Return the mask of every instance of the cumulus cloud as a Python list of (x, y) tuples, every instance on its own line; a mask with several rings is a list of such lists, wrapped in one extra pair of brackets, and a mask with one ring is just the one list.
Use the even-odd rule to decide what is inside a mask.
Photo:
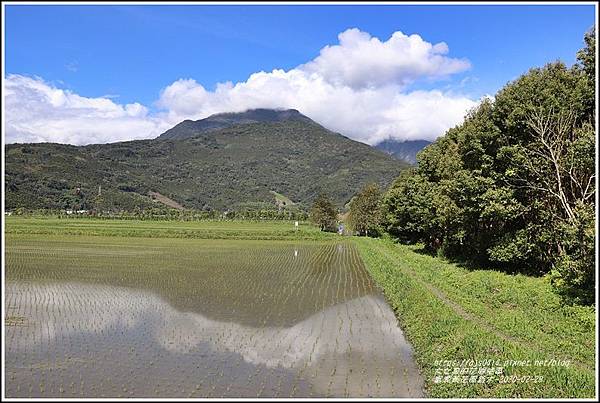
[(403, 93), (394, 85), (377, 88), (354, 89), (348, 86), (334, 85), (318, 75), (307, 74), (299, 69), (287, 71), (280, 70), (253, 74), (245, 83), (219, 85), (213, 92), (208, 91), (200, 84), (191, 79), (179, 80), (169, 86), (162, 92), (158, 105), (168, 111), (168, 120), (175, 122), (185, 119), (200, 119), (215, 113), (227, 111), (242, 111), (254, 108), (294, 108), (328, 128), (360, 141), (374, 144), (386, 138), (413, 139), (433, 139), (461, 121), (466, 111), (475, 105), (474, 100), (461, 96), (455, 96), (439, 91), (416, 91)]
[(155, 105), (160, 111), (150, 114), (145, 106), (136, 103), (121, 105), (106, 97), (86, 98), (52, 86), (40, 79), (21, 76), (9, 76), (6, 81), (7, 142), (54, 141), (81, 144), (153, 137), (184, 119), (201, 119), (215, 113), (243, 111), (254, 108), (294, 108), (328, 128), (360, 141), (373, 144), (389, 137), (403, 140), (434, 139), (462, 120), (467, 110), (476, 105), (476, 101), (462, 95), (438, 90), (410, 90), (410, 85), (420, 80), (437, 80), (471, 68), (467, 60), (448, 57), (449, 49), (444, 42), (432, 44), (417, 36), (396, 32), (385, 42), (353, 27), (339, 34), (339, 44), (324, 47), (316, 58), (288, 71), (279, 69), (251, 74), (246, 81), (219, 83), (214, 90), (209, 90), (193, 79), (180, 79), (163, 89)]
[(375, 87), (388, 85), (394, 83), (401, 85), (406, 85), (422, 77), (437, 78), (460, 72), (470, 68), (470, 64), (467, 60), (450, 58), (445, 56), (449, 50), (447, 45), (443, 42), (433, 45), (423, 40), (420, 36), (415, 34), (408, 36), (399, 31), (395, 32), (387, 41), (383, 42), (365, 32), (353, 28), (338, 34), (339, 45), (327, 46), (321, 50), (320, 55), (312, 61), (298, 68), (310, 73), (317, 74), (333, 84), (349, 86), (353, 88)]
[(154, 137), (169, 127), (162, 119), (148, 115), (148, 108), (138, 103), (120, 105), (107, 98), (87, 98), (66, 90), (57, 88), (38, 77), (28, 77), (20, 75), (9, 75), (4, 82), (5, 111), (6, 121), (5, 131), (7, 143), (20, 142), (54, 142), (76, 144), (102, 143)]

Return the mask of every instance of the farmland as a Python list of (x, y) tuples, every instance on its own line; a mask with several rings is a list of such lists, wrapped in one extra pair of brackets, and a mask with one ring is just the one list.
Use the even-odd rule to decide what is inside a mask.
[[(590, 397), (594, 395), (595, 347), (595, 312), (593, 307), (563, 305), (545, 279), (463, 267), (423, 253), (419, 246), (398, 245), (387, 239), (344, 237), (321, 231), (303, 222), (296, 231), (292, 222), (202, 221), (198, 222), (36, 218), (8, 217), (6, 224), (6, 284), (5, 307), (6, 394), (12, 397), (360, 397), (370, 396), (399, 397)], [(441, 362), (466, 360), (498, 361), (504, 381), (466, 382), (442, 381), (447, 364)]]
[[(423, 383), (407, 343), (393, 313), (366, 270), (353, 243), (331, 234), (321, 234), (304, 224), (296, 233), (291, 223), (188, 223), (55, 220), (8, 218), (6, 233), (6, 361), (7, 397), (228, 397), (421, 396)], [(215, 228), (216, 239), (200, 238)], [(282, 238), (274, 242), (258, 238), (262, 236)], [(152, 231), (155, 237), (143, 236)]]
[(323, 240), (330, 239), (332, 234), (323, 233), (309, 223), (301, 222), (297, 232), (293, 222), (261, 221), (232, 221), (206, 220), (189, 222), (183, 221), (122, 220), (87, 218), (67, 218), (29, 217), (25, 218), (17, 217), (10, 217), (6, 231), (12, 234), (65, 235), (93, 235), (121, 237), (180, 238), (272, 240), (292, 239), (297, 240)]

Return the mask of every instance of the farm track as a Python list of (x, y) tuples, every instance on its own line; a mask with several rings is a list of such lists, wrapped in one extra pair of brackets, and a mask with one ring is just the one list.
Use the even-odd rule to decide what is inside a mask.
[(94, 236), (51, 236), (11, 234), (6, 239), (6, 320), (12, 318), (6, 329), (6, 394), (11, 397), (421, 397), (423, 382), (395, 316), (369, 276), (353, 244), (344, 242), (272, 241), (125, 238)]
[[(444, 292), (434, 285), (424, 280), (413, 270), (406, 264), (402, 264), (401, 270), (413, 279), (421, 284), (432, 294), (449, 307), (452, 311), (465, 320), (475, 323), (479, 327), (491, 333), (504, 340), (518, 345), (525, 349), (531, 350), (540, 353), (545, 353), (532, 343), (517, 337), (508, 334), (498, 329), (489, 321), (483, 318), (465, 310), (462, 306), (450, 299)], [(396, 265), (402, 260), (396, 255), (392, 254), (388, 248), (384, 246), (378, 246), (377, 250), (380, 255), (389, 262)], [(585, 370), (594, 370), (594, 368), (586, 363), (567, 356), (562, 356), (555, 351), (554, 353), (557, 358), (569, 361), (575, 367)]]

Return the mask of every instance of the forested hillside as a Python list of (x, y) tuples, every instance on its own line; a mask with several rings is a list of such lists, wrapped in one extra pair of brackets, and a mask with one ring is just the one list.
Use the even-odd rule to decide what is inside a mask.
[(374, 181), (386, 186), (408, 165), (366, 145), (325, 129), (297, 112), (288, 114), (293, 118), (255, 123), (234, 121), (235, 125), (208, 131), (202, 130), (155, 139), (78, 147), (58, 144), (10, 144), (6, 146), (6, 208), (98, 209), (103, 210), (144, 208), (155, 205), (148, 192), (159, 193), (186, 208), (203, 209), (239, 209), (258, 204), (275, 208), (292, 205), (305, 209), (321, 191), (326, 191), (339, 206), (343, 206), (362, 185)]

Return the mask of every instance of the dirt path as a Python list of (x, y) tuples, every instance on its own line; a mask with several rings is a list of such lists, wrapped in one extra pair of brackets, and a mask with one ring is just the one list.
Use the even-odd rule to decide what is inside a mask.
[[(460, 305), (450, 299), (443, 291), (431, 284), (421, 279), (415, 271), (404, 265), (401, 270), (423, 286), (450, 308), (459, 316), (465, 320), (476, 323), (481, 328), (507, 341), (517, 344), (523, 348), (536, 351), (541, 354), (546, 353), (530, 343), (507, 334), (496, 328), (488, 322), (483, 319), (468, 312)], [(378, 249), (382, 255), (391, 263), (395, 265), (398, 260), (397, 256), (395, 256), (385, 247), (379, 246)], [(560, 357), (563, 359), (568, 360), (576, 367), (582, 369), (591, 370), (595, 369), (585, 363), (575, 360), (570, 357)]]

